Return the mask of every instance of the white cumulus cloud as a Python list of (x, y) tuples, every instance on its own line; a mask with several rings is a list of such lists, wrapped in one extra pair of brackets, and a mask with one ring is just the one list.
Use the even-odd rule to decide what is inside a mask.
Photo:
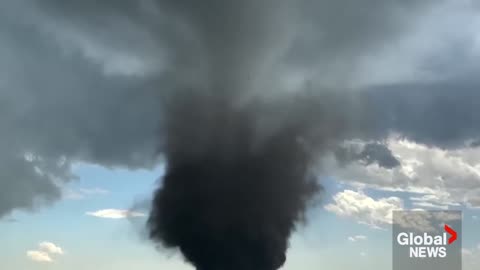
[(33, 250), (29, 250), (31, 251), (27, 251), (27, 257), (32, 260), (38, 262), (53, 262), (53, 261), (49, 254), (45, 252), (41, 251)]
[(424, 209), (450, 209), (465, 206), (472, 208), (480, 207), (480, 146), (474, 147), (467, 146), (449, 150), (410, 141), (404, 138), (400, 138), (392, 135), (385, 143), (394, 158), (398, 160), (400, 165), (392, 168), (381, 167), (378, 163), (364, 164), (361, 160), (352, 162), (341, 168), (337, 169), (335, 174), (342, 181), (352, 186), (388, 191), (407, 192), (412, 194), (409, 199), (413, 207)]
[(61, 247), (58, 246), (53, 243), (49, 242), (41, 242), (39, 245), (39, 249), (42, 251), (47, 252), (51, 254), (60, 254), (60, 255), (64, 254), (64, 253)]
[(333, 197), (334, 202), (325, 206), (326, 210), (336, 214), (339, 216), (353, 219), (362, 224), (365, 224), (373, 228), (381, 228), (381, 225), (392, 224), (392, 214), (394, 210), (403, 210), (403, 202), (400, 198), (396, 197), (381, 198), (376, 200), (361, 192), (350, 190), (346, 190), (338, 193)]
[(40, 243), (39, 242), (37, 250), (31, 250), (27, 251), (27, 254), (26, 254), (28, 258), (34, 261), (41, 262), (52, 262), (54, 261), (51, 255), (63, 255), (64, 253), (63, 249), (57, 245), (51, 242), (44, 241)]
[(104, 209), (92, 212), (87, 212), (86, 215), (92, 216), (100, 218), (116, 219), (120, 219), (132, 217), (145, 217), (146, 215), (145, 213), (127, 210), (121, 209)]

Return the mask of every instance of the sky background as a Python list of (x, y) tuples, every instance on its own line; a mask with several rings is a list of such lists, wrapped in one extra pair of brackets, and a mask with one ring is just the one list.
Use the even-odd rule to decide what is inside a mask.
[[(316, 175), (325, 188), (319, 203), (308, 210), (308, 224), (298, 227), (291, 239), (285, 269), (337, 269), (344, 270), (391, 269), (391, 212), (403, 209), (455, 209), (463, 211), (463, 246), (464, 270), (478, 269), (480, 262), (480, 69), (480, 2), (473, 0), (433, 0), (411, 1), (304, 0), (226, 1), (205, 0), (200, 4), (192, 0), (82, 0), (0, 0), (0, 241), (0, 268), (8, 270), (153, 269), (191, 269), (177, 253), (156, 247), (146, 239), (144, 227), (152, 194), (164, 172), (165, 131), (165, 104), (179, 89), (228, 86), (233, 96), (249, 105), (259, 101), (289, 101), (307, 92), (323, 98), (328, 89), (341, 103), (320, 102), (319, 108), (300, 120), (327, 133), (335, 128), (328, 116), (354, 120), (345, 131), (324, 135), (336, 143), (334, 148), (319, 153)], [(298, 120), (304, 107), (298, 105), (286, 114), (279, 105), (278, 113), (264, 131)], [(189, 139), (201, 137), (209, 132), (195, 123), (178, 121), (178, 125), (194, 131)], [(198, 146), (189, 141), (179, 147), (188, 152)]]
[[(81, 164), (74, 167), (74, 172), (79, 176), (78, 180), (66, 187), (64, 198), (51, 207), (34, 213), (16, 212), (0, 223), (0, 227), (4, 244), (0, 257), (3, 269), (130, 269), (134, 267), (141, 269), (194, 269), (184, 263), (180, 256), (174, 252), (163, 250), (158, 251), (144, 236), (143, 227), (146, 217), (112, 218), (108, 214), (98, 217), (87, 214), (105, 209), (133, 211), (146, 214), (144, 206), (163, 171), (161, 166), (151, 171), (144, 170), (136, 171), (106, 169), (95, 165)], [(333, 179), (325, 179), (323, 183), (326, 189), (323, 199), (323, 203), (309, 210), (309, 223), (299, 228), (292, 238), (287, 261), (283, 269), (317, 269), (321, 267), (340, 269), (391, 269), (391, 255), (392, 240), (390, 224), (386, 221), (377, 228), (360, 223), (369, 219), (373, 219), (374, 213), (365, 213), (364, 217), (359, 215), (343, 217), (324, 209), (326, 205), (334, 203), (333, 196), (347, 191), (360, 192)], [(480, 210), (463, 209), (463, 227), (464, 269), (477, 269), (480, 250), (479, 218)], [(52, 261), (47, 262), (27, 257), (27, 251), (44, 250), (38, 246), (43, 242), (50, 242), (61, 248), (62, 254), (48, 253)], [(399, 196), (398, 192), (381, 192), (363, 189), (362, 193), (372, 201), (352, 203), (352, 207), (376, 208), (382, 197)], [(404, 199), (406, 194), (400, 194)]]

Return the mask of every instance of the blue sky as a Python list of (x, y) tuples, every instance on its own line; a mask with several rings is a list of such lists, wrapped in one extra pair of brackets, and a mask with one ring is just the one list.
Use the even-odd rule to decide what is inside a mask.
[[(48, 208), (43, 208), (36, 212), (25, 212), (17, 211), (6, 221), (0, 222), (4, 249), (0, 253), (3, 269), (23, 269), (27, 270), (44, 269), (80, 269), (107, 269), (126, 270), (135, 267), (141, 269), (166, 269), (179, 270), (192, 268), (184, 263), (180, 256), (174, 252), (165, 250), (157, 250), (142, 234), (145, 217), (111, 219), (87, 215), (86, 213), (106, 209), (124, 209), (146, 213), (145, 204), (163, 171), (162, 165), (153, 171), (144, 170), (130, 171), (122, 169), (107, 169), (95, 165), (81, 164), (75, 166), (74, 171), (80, 178), (65, 187), (66, 193), (65, 198)], [(332, 196), (349, 188), (344, 184), (340, 184), (333, 179), (323, 179), (326, 190), (322, 204), (309, 210), (309, 223), (301, 226), (292, 238), (287, 261), (283, 269), (317, 269), (321, 267), (337, 269), (391, 269), (391, 232), (387, 224), (380, 230), (359, 223), (353, 218), (338, 216), (334, 213), (325, 210), (324, 206), (333, 202)], [(475, 250), (480, 242), (480, 236), (478, 232), (479, 220), (474, 220), (471, 216), (478, 215), (480, 211), (466, 210), (464, 214), (464, 247)], [(61, 248), (64, 254), (50, 254), (51, 262), (42, 262), (33, 260), (27, 256), (27, 251), (42, 250), (38, 245), (43, 242), (50, 242)], [(373, 198), (392, 196), (388, 192), (364, 192)], [(80, 194), (82, 190), (90, 190), (92, 194), (70, 195), (75, 192)]]

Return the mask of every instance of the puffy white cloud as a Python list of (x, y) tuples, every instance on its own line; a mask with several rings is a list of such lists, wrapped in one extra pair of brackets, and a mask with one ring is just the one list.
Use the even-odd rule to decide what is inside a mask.
[(425, 145), (394, 136), (392, 136), (384, 143), (392, 151), (392, 155), (399, 161), (400, 165), (392, 168), (381, 167), (377, 163), (365, 164), (361, 161), (354, 161), (337, 170), (335, 174), (343, 181), (358, 187), (364, 187), (387, 191), (400, 191), (412, 193), (410, 200), (414, 208), (425, 208), (448, 209), (463, 206), (473, 207), (480, 207), (480, 147), (470, 147), (466, 146), (461, 148), (448, 150), (437, 147)]
[(355, 235), (357, 236), (352, 236), (348, 237), (348, 240), (352, 242), (355, 242), (365, 240), (367, 239), (367, 237), (363, 235)]
[(102, 209), (104, 210), (99, 210), (92, 212), (87, 212), (86, 215), (92, 216), (100, 218), (116, 219), (120, 219), (132, 217), (145, 217), (146, 215), (145, 213), (127, 210), (121, 209)]
[(47, 252), (51, 254), (60, 254), (60, 255), (64, 254), (64, 253), (61, 247), (58, 246), (53, 243), (49, 242), (41, 242), (39, 245), (39, 249), (42, 251)]
[[(438, 212), (433, 213), (419, 209), (413, 209), (409, 211), (399, 211), (405, 209), (403, 200), (397, 197), (392, 197), (375, 199), (367, 195), (362, 191), (345, 190), (336, 194), (333, 198), (333, 202), (325, 206), (325, 209), (341, 217), (349, 218), (354, 220), (360, 224), (363, 224), (375, 229), (383, 229), (386, 225), (394, 223), (401, 227), (415, 230), (423, 232), (432, 232), (443, 228), (444, 222), (448, 221), (457, 220), (462, 218), (461, 214), (455, 213), (450, 213)], [(355, 242), (361, 240), (366, 240), (365, 236), (360, 235), (348, 237), (348, 241)], [(411, 211), (415, 211), (413, 215)]]
[(34, 261), (41, 262), (49, 262), (49, 263), (54, 261), (51, 255), (63, 255), (64, 253), (63, 249), (57, 245), (51, 242), (50, 242), (45, 241), (38, 244), (38, 249), (36, 250), (31, 250), (27, 251), (27, 257), (32, 260)]
[(49, 262), (47, 263), (53, 262), (53, 261), (49, 254), (45, 252), (41, 251), (34, 250), (30, 250), (29, 252), (28, 250), (26, 254), (29, 259), (30, 259), (37, 262)]
[(392, 222), (392, 214), (394, 210), (403, 210), (403, 201), (397, 197), (381, 198), (376, 200), (361, 192), (350, 190), (346, 190), (336, 194), (333, 198), (333, 203), (326, 205), (325, 209), (342, 217), (351, 218), (362, 224), (365, 224), (373, 228), (381, 228), (382, 225), (391, 224)]

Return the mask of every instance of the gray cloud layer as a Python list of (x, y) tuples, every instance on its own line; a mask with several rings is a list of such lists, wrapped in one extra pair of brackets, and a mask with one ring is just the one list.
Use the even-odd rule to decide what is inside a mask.
[[(470, 18), (474, 9), (447, 1), (359, 1), (287, 1), (269, 18), (263, 18), (261, 24), (257, 21), (245, 21), (240, 27), (228, 26), (236, 18), (221, 17), (236, 6), (217, 4), (218, 11), (196, 1), (55, 1), (4, 0), (0, 5), (0, 131), (0, 218), (16, 208), (33, 209), (38, 202), (51, 202), (59, 198), (62, 183), (71, 180), (70, 163), (80, 161), (103, 165), (136, 168), (154, 166), (160, 149), (162, 98), (180, 84), (204, 83), (205, 72), (221, 73), (222, 80), (214, 83), (226, 88), (230, 85), (247, 88), (248, 73), (260, 73), (263, 81), (255, 83), (266, 89), (292, 90), (303, 88), (306, 81), (314, 89), (352, 89), (370, 104), (370, 116), (358, 124), (359, 137), (380, 139), (393, 130), (418, 142), (454, 148), (469, 139), (479, 139), (479, 79), (474, 75), (476, 54), (474, 40), (455, 34), (461, 44), (453, 43), (433, 55), (417, 50), (419, 40), (416, 33), (438, 33), (448, 22), (453, 29), (459, 29), (455, 18)], [(182, 22), (181, 5), (198, 5), (199, 16), (187, 16), (194, 18), (220, 16), (226, 25), (213, 25), (214, 32), (203, 34), (207, 40), (199, 40), (196, 31)], [(387, 151), (378, 145), (372, 145), (370, 152), (380, 154), (386, 167), (397, 165)], [(238, 65), (223, 70), (224, 63), (204, 62), (203, 53), (214, 55), (209, 59), (229, 59)], [(402, 73), (405, 69), (436, 75), (429, 81)], [(235, 40), (243, 31), (249, 35), (231, 44), (221, 44), (222, 39)], [(249, 54), (228, 54), (238, 46), (248, 49)], [(444, 22), (431, 25), (428, 18), (444, 15)], [(241, 15), (257, 11), (242, 4)], [(264, 1), (261, 8), (267, 9), (279, 1)], [(379, 76), (388, 81), (388, 85), (371, 82)], [(387, 61), (390, 55), (403, 55), (400, 60)], [(233, 76), (241, 68), (247, 79)], [(352, 114), (358, 113), (354, 108), (340, 108)], [(438, 36), (450, 39), (450, 33), (442, 33)], [(242, 61), (247, 58), (253, 58), (259, 61)], [(427, 37), (431, 40), (437, 41), (437, 36)], [(408, 58), (419, 53), (422, 57)], [(376, 63), (380, 57), (386, 62)], [(197, 24), (207, 25), (214, 21)]]

